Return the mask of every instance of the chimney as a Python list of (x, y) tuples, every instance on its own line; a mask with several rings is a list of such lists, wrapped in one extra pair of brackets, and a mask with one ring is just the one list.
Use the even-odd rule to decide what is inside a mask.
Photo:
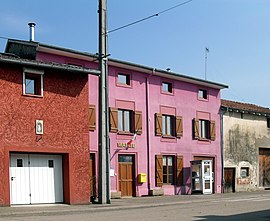
[(37, 25), (33, 22), (29, 22), (28, 25), (29, 25), (30, 35), (29, 41), (35, 41), (35, 38), (34, 40), (35, 36), (35, 25)]

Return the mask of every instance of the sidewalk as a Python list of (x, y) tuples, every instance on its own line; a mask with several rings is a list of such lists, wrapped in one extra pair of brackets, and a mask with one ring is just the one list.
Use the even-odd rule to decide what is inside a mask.
[(106, 204), (102, 205), (100, 204), (78, 205), (54, 204), (29, 205), (6, 207), (0, 207), (0, 217), (20, 216), (37, 215), (58, 215), (72, 213), (100, 212), (104, 211), (113, 210), (119, 210), (141, 208), (154, 207), (170, 205), (184, 205), (194, 203), (210, 201), (217, 200), (225, 198), (234, 198), (243, 196), (248, 195), (254, 196), (262, 194), (267, 194), (270, 198), (270, 191), (257, 191), (259, 192), (247, 193), (216, 194), (210, 195), (188, 195), (166, 196), (144, 197), (125, 198), (121, 199), (115, 199), (111, 201), (111, 204)]

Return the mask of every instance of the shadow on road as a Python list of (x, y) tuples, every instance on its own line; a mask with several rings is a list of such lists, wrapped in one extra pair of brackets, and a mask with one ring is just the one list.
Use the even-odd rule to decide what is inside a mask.
[(264, 211), (253, 212), (240, 214), (224, 216), (217, 216), (213, 215), (207, 216), (195, 216), (198, 218), (202, 218), (197, 220), (213, 221), (229, 221), (227, 220), (234, 221), (242, 221), (240, 220), (247, 221), (270, 221), (270, 210), (262, 210)]

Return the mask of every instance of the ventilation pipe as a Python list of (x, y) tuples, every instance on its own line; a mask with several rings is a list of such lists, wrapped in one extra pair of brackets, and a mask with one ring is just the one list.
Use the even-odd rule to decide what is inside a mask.
[(28, 23), (28, 24), (30, 32), (29, 41), (35, 41), (34, 37), (35, 39), (35, 28), (36, 24), (33, 22), (32, 22)]

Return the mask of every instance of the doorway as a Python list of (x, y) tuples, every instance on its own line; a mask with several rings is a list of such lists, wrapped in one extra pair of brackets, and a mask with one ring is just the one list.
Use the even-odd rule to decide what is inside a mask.
[(135, 190), (134, 192), (135, 186), (135, 178), (134, 155), (118, 155), (118, 175), (119, 191), (121, 192), (121, 196), (123, 197), (128, 196), (135, 196)]
[(97, 191), (96, 184), (96, 172), (95, 167), (96, 169), (95, 164), (96, 166), (95, 161), (95, 155), (94, 153), (90, 153), (90, 193), (91, 201), (93, 201), (97, 196), (97, 194), (96, 189)]
[(270, 149), (264, 148), (260, 148), (259, 151), (259, 183), (260, 187), (270, 188)]
[(235, 192), (235, 168), (224, 168), (224, 193), (230, 193)]

